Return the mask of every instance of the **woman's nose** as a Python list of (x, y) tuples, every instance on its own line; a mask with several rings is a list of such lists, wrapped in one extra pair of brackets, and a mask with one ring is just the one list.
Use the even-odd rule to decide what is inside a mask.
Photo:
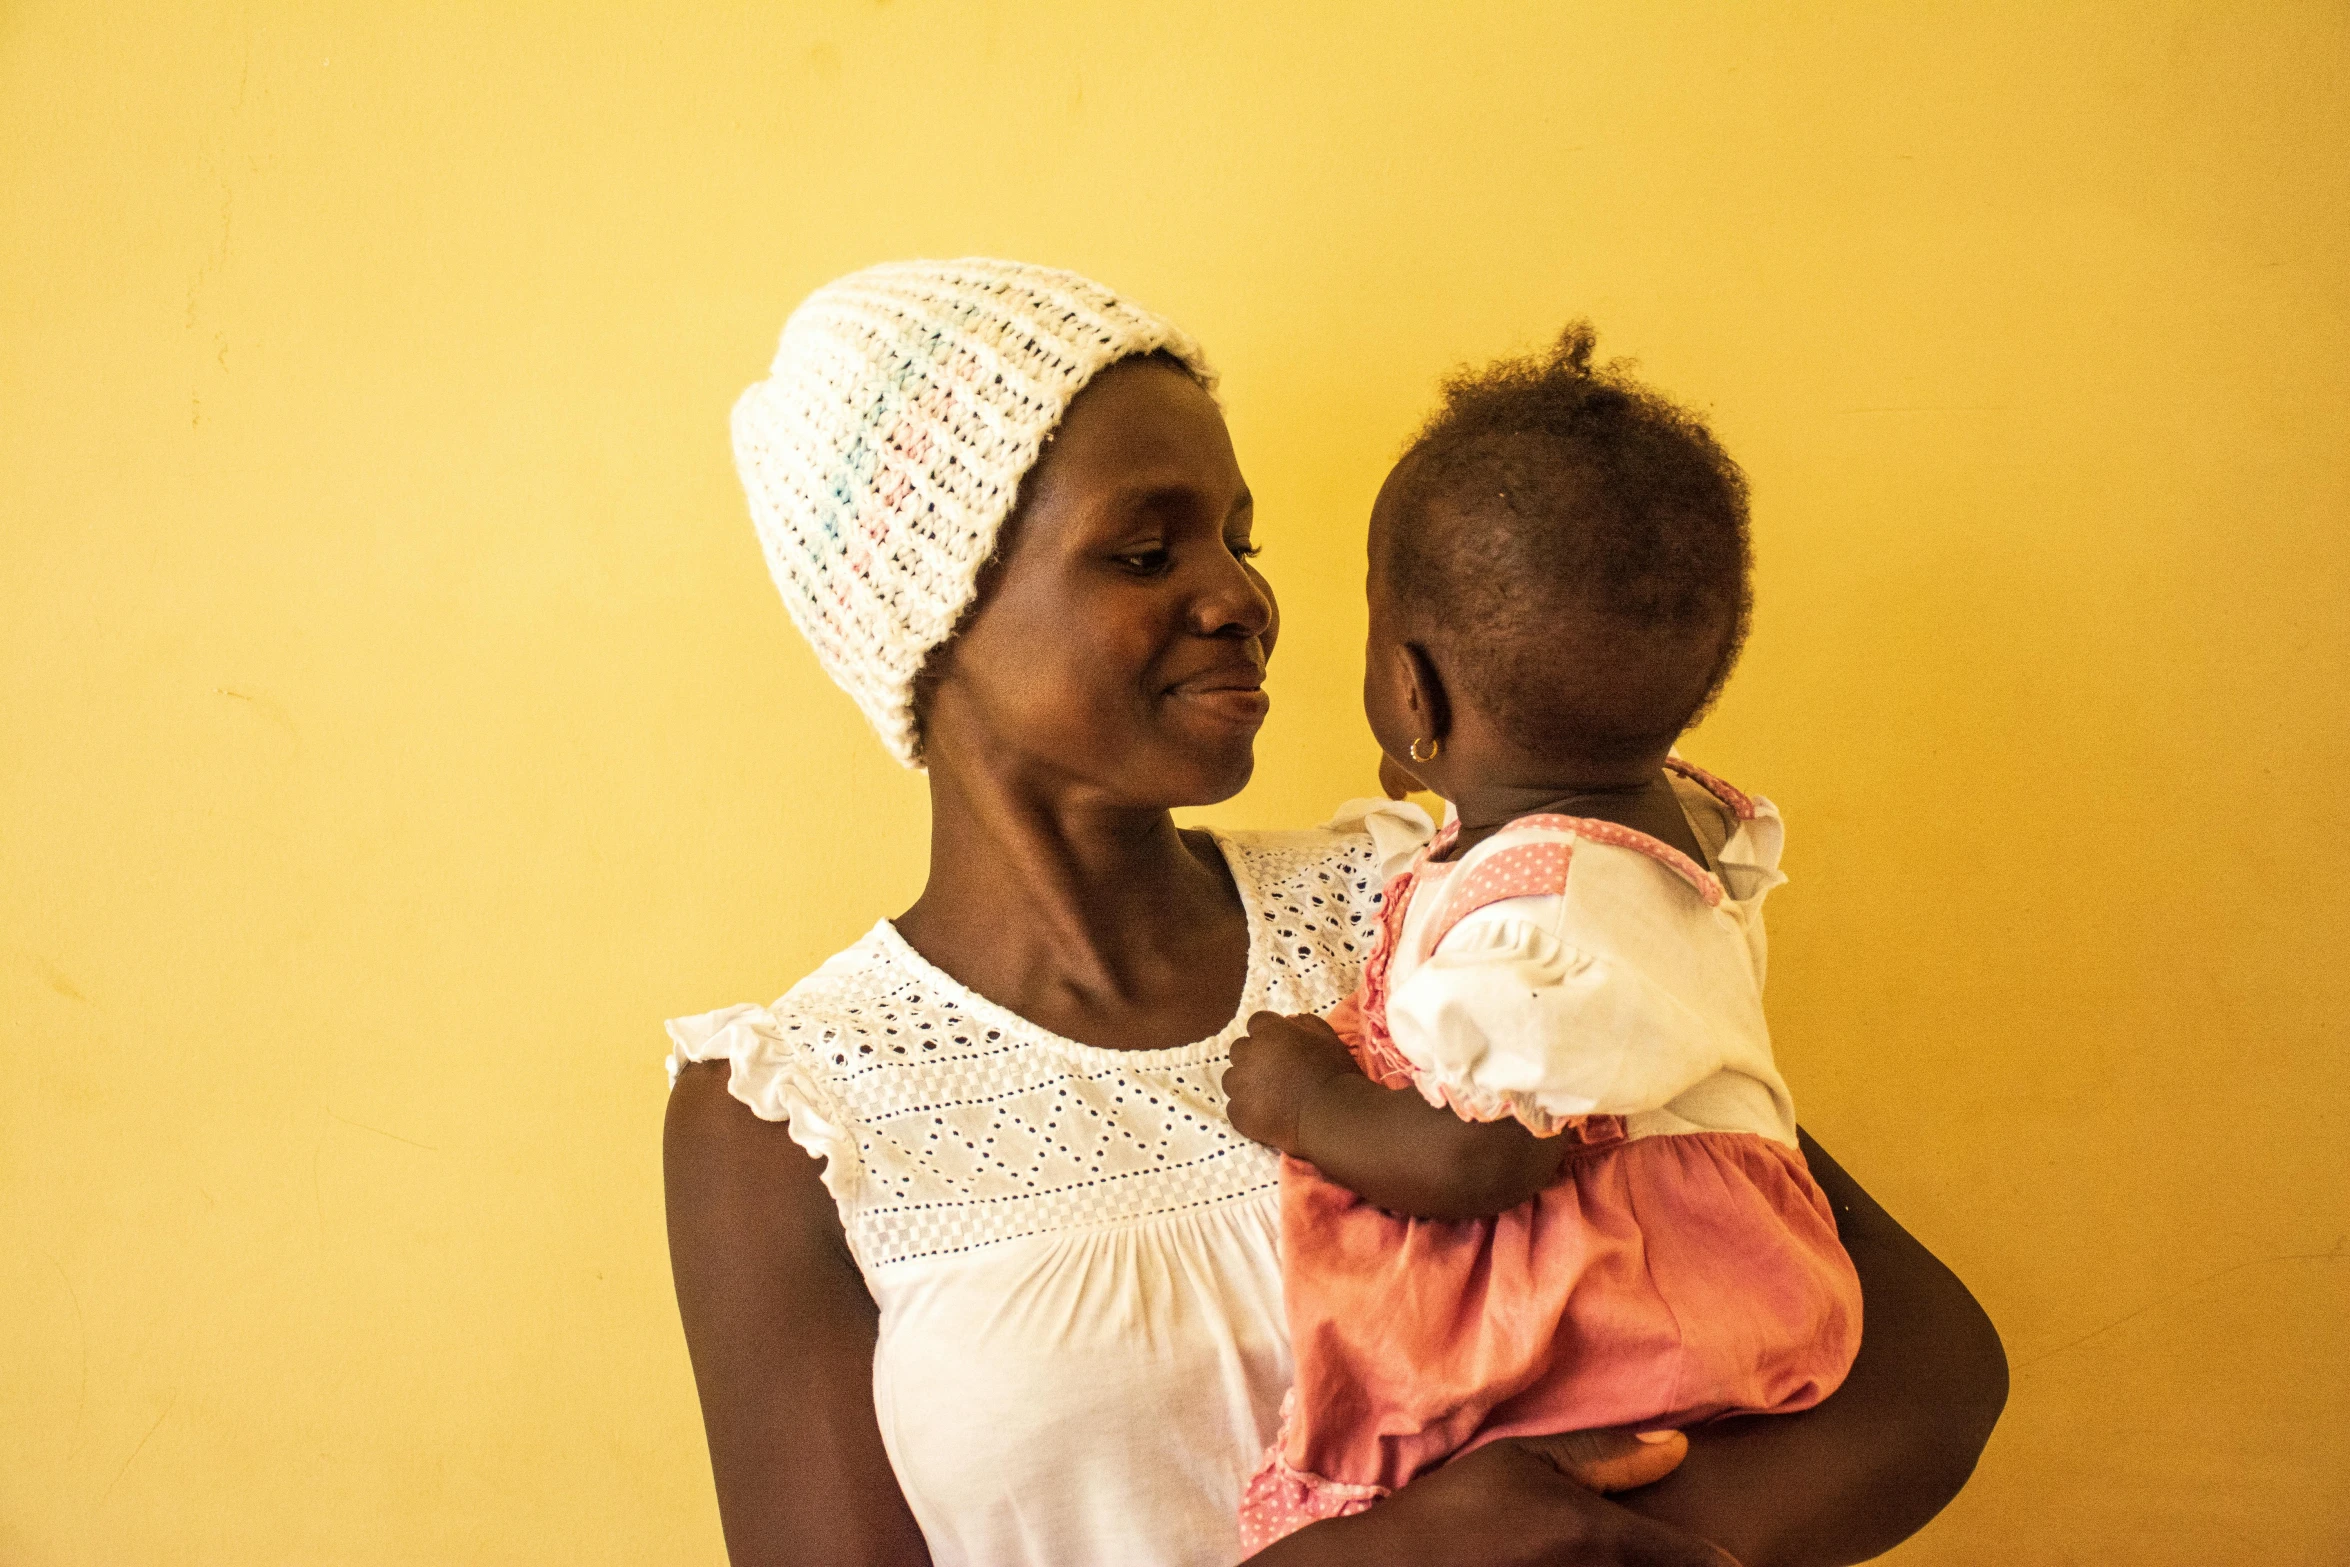
[(1204, 635), (1231, 635), (1264, 637), (1274, 624), (1275, 610), (1269, 590), (1229, 549), (1216, 549), (1207, 580), (1193, 599), (1195, 629)]

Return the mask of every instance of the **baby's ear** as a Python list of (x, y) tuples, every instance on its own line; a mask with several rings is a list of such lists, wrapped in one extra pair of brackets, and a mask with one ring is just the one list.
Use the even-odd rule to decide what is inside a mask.
[(1425, 645), (1415, 642), (1399, 642), (1393, 654), (1400, 662), (1400, 684), (1411, 712), (1422, 727), (1427, 739), (1440, 742), (1448, 737), (1452, 722), (1449, 695), (1437, 666)]

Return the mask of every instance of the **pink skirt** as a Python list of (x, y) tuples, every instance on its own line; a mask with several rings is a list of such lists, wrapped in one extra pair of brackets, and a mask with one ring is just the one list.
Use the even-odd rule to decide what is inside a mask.
[(1595, 1142), (1571, 1153), (1559, 1180), (1522, 1206), (1485, 1221), (1419, 1221), (1382, 1212), (1297, 1159), (1284, 1159), (1281, 1178), (1284, 1285), (1297, 1369), (1280, 1437), (1243, 1494), (1242, 1535), (1249, 1553), (1316, 1519), (1353, 1513), (1450, 1457), (1495, 1439), (1603, 1427), (1675, 1428), (1731, 1413), (1798, 1411), (1822, 1400), (1842, 1382), (1859, 1344), (1862, 1296), (1827, 1203), (1798, 1151), (1756, 1134), (1708, 1132), (1622, 1140), (1617, 1120), (1594, 1118)]

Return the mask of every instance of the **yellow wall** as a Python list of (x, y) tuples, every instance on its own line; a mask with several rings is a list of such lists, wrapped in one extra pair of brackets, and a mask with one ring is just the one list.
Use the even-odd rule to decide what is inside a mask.
[(1758, 495), (1761, 619), (1744, 672), (1691, 752), (1787, 808), (1796, 881), (1775, 905), (1775, 1024), (1806, 1119), (1987, 1301), (2017, 1366), (2011, 1409), (1972, 1489), (1900, 1562), (2316, 1562), (2350, 1555), (2350, 1161), (2344, 1158), (2346, 931), (2330, 848), (2344, 779), (2350, 420), (2350, 14), (2337, 4), (1835, 6), (827, 4), (101, 6), (14, 1), (0, 9), (0, 1551), (9, 1564), (718, 1561), (720, 1548), (662, 1246), (656, 1154), (663, 1016), (772, 994), (918, 885), (924, 805), (817, 674), (765, 579), (730, 468), (723, 418), (795, 299), (828, 275), (894, 254), (1009, 253), (1093, 271), (1192, 326), (1217, 358), (1288, 618), (1258, 782), (1215, 820), (1296, 823), (1370, 780), (1355, 696), (1359, 528), (1384, 464), (1448, 365), (1536, 343), (1574, 312), (1717, 420)]

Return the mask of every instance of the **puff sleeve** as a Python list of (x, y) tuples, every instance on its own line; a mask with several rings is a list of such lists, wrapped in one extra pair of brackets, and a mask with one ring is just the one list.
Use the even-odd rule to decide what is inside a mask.
[(1326, 831), (1345, 833), (1365, 832), (1371, 837), (1382, 884), (1408, 868), (1438, 830), (1435, 822), (1422, 807), (1410, 801), (1367, 798), (1348, 799), (1322, 827)]
[(1581, 951), (1560, 938), (1529, 906), (1557, 905), (1555, 898), (1523, 898), (1494, 905), (1459, 923), (1388, 998), (1388, 1025), (1397, 1048), (1412, 1064), (1421, 1094), (1473, 1120), (1518, 1119), (1539, 1135), (1555, 1135), (1576, 1117), (1629, 1114), (1657, 1109), (1725, 1066), (1726, 1050), (1713, 1026), (1634, 961)]

